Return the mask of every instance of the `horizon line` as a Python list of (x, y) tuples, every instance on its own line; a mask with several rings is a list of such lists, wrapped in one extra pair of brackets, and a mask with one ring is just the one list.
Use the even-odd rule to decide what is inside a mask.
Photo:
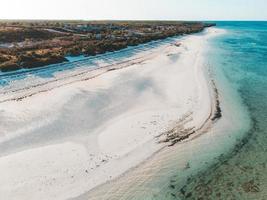
[(201, 20), (197, 19), (63, 19), (65, 18), (59, 19), (53, 19), (51, 18), (47, 19), (43, 18), (37, 19), (31, 18), (33, 19), (24, 19), (0, 18), (0, 21), (182, 21), (180, 22), (187, 21), (191, 22), (189, 21), (203, 22), (208, 21), (206, 22), (212, 21), (216, 21), (220, 22), (227, 21), (232, 22), (230, 21), (237, 22), (267, 22), (267, 19), (199, 19)]

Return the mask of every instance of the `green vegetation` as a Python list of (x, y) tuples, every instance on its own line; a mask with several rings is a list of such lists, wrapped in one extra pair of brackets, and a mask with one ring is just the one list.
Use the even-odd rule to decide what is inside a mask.
[(74, 56), (83, 54), (87, 56), (105, 53), (122, 49), (128, 46), (133, 46), (151, 41), (179, 35), (200, 32), (206, 27), (215, 25), (198, 22), (186, 22), (164, 21), (79, 21), (0, 21), (0, 68), (3, 72), (15, 70), (22, 68), (32, 68), (66, 61), (65, 56), (70, 55)]

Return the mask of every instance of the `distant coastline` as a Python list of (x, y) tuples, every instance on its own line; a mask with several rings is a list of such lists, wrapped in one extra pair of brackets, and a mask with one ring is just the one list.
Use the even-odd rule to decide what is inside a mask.
[(7, 72), (26, 68), (35, 68), (57, 63), (68, 62), (67, 56), (81, 56), (79, 55), (89, 56), (96, 55), (123, 49), (129, 46), (134, 46), (145, 43), (174, 36), (201, 32), (207, 27), (215, 26), (216, 24), (212, 23), (192, 22), (144, 22), (126, 22), (83, 22), (53, 21), (1, 21), (0, 24), (0, 71)]

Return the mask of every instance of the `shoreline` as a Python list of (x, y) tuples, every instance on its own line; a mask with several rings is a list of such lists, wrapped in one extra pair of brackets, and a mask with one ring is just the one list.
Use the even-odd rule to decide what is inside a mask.
[[(212, 90), (213, 102), (211, 106), (211, 112), (205, 122), (201, 125), (199, 129), (191, 131), (193, 129), (181, 130), (179, 125), (166, 132), (165, 132), (155, 138), (162, 138), (164, 135), (166, 139), (162, 140), (159, 139), (158, 143), (163, 143), (168, 145), (163, 147), (155, 152), (136, 166), (132, 167), (122, 174), (114, 179), (106, 182), (100, 185), (95, 188), (93, 188), (84, 194), (70, 199), (71, 200), (82, 200), (91, 199), (95, 200), (102, 199), (114, 199), (114, 200), (118, 197), (124, 199), (128, 199), (128, 197), (125, 197), (114, 195), (109, 191), (108, 195), (98, 195), (106, 190), (113, 190), (109, 188), (105, 188), (107, 185), (118, 184), (117, 181), (120, 182), (122, 178), (128, 179), (128, 173), (132, 173), (133, 170), (138, 170), (142, 169), (144, 164), (151, 163), (155, 162), (153, 160), (157, 159), (157, 155), (162, 153), (162, 151), (169, 151), (174, 146), (179, 145), (179, 143), (186, 143), (210, 131), (212, 125), (213, 125), (222, 117), (220, 104), (219, 97), (219, 93), (214, 80), (209, 76), (211, 82), (210, 86)], [(183, 123), (190, 115), (186, 115), (184, 118), (179, 120), (178, 123)], [(176, 136), (177, 132), (182, 133), (182, 136), (177, 134)], [(185, 168), (191, 168), (188, 164)], [(101, 187), (104, 187), (103, 191), (102, 192)], [(184, 136), (183, 133), (187, 133)], [(183, 189), (180, 190), (183, 192)], [(175, 186), (170, 186), (173, 187)], [(122, 193), (124, 192), (119, 192)]]
[[(168, 155), (171, 157), (173, 156), (172, 149), (174, 150), (179, 144), (185, 144), (201, 136), (201, 135), (211, 131), (212, 127), (222, 116), (222, 112), (220, 104), (219, 96), (219, 92), (216, 86), (215, 81), (211, 75), (209, 69), (201, 69), (209, 76), (205, 78), (210, 91), (211, 98), (210, 113), (207, 117), (202, 124), (199, 124), (199, 128), (195, 129), (191, 128), (183, 129), (189, 121), (187, 119), (193, 113), (186, 114), (174, 124), (178, 124), (169, 130), (157, 136), (159, 143), (168, 144), (164, 146), (145, 160), (140, 163), (132, 168), (128, 170), (115, 179), (102, 184), (90, 190), (84, 194), (74, 198), (69, 198), (72, 200), (83, 200), (90, 199), (94, 200), (103, 199), (114, 199), (114, 200), (118, 198), (123, 199), (136, 199), (133, 191), (133, 195), (129, 194), (127, 190), (131, 190), (131, 187), (134, 187), (134, 184), (138, 184), (139, 181), (143, 182), (143, 177), (133, 183), (131, 181), (132, 177), (138, 176), (141, 170), (147, 171), (145, 165), (153, 166), (158, 164), (156, 160), (162, 160), (159, 158), (163, 156), (163, 160), (165, 160)], [(148, 172), (152, 174), (156, 174), (158, 172)], [(122, 184), (126, 184), (128, 186), (122, 186)], [(140, 188), (135, 191), (142, 190)], [(108, 191), (106, 195), (104, 191)], [(126, 181), (130, 179), (129, 183)], [(163, 163), (164, 161), (158, 161)], [(154, 166), (151, 170), (154, 170)]]
[[(266, 51), (260, 50), (265, 41), (265, 33), (258, 38), (258, 31), (262, 29), (266, 23), (240, 23), (229, 22), (221, 24), (228, 24), (229, 33), (221, 38), (216, 39), (213, 44), (210, 53), (214, 55), (213, 63), (217, 63), (216, 69), (217, 79), (221, 79), (220, 68), (225, 76), (222, 81), (223, 85), (227, 85), (236, 91), (232, 99), (239, 101), (240, 106), (234, 106), (232, 114), (239, 113), (243, 113), (242, 128), (239, 133), (233, 132), (233, 138), (239, 135), (234, 145), (226, 152), (219, 156), (217, 161), (195, 176), (185, 184), (184, 191), (185, 195), (190, 194), (192, 199), (197, 198), (203, 198), (213, 199), (217, 197), (221, 199), (260, 199), (266, 196), (266, 167), (266, 152), (264, 149), (266, 142), (266, 121), (264, 116), (266, 116), (266, 110), (262, 109), (266, 107), (265, 97), (267, 93), (261, 86), (265, 84), (267, 79), (261, 74), (265, 72), (266, 59), (259, 59)], [(246, 48), (250, 46), (250, 41), (259, 38), (253, 45), (255, 52), (247, 63), (247, 52)], [(257, 67), (250, 70), (242, 66), (254, 66), (256, 63)], [(234, 45), (227, 43), (233, 39), (237, 41)], [(260, 100), (256, 94), (260, 94), (262, 98)], [(247, 35), (252, 40), (246, 41)], [(223, 48), (220, 48), (222, 44)]]
[[(166, 145), (155, 143), (155, 138), (165, 132), (187, 113), (193, 111), (193, 119), (184, 124), (186, 131), (191, 126), (195, 126), (201, 129), (207, 120), (203, 116), (207, 115), (210, 120), (211, 116), (207, 111), (212, 113), (215, 109), (209, 106), (207, 102), (213, 103), (206, 96), (212, 97), (206, 78), (201, 76), (205, 73), (199, 66), (203, 64), (202, 58), (200, 38), (205, 36), (192, 35), (182, 39), (181, 46), (167, 45), (165, 49), (160, 48), (152, 54), (153, 60), (150, 56), (144, 62), (130, 63), (128, 67), (121, 68), (117, 66), (119, 70), (114, 70), (114, 65), (109, 69), (105, 68), (105, 73), (93, 79), (85, 77), (85, 82), (78, 81), (53, 90), (23, 98), (18, 101), (5, 102), (1, 103), (8, 108), (1, 107), (6, 115), (13, 114), (9, 116), (12, 123), (12, 117), (25, 111), (16, 108), (26, 107), (28, 111), (23, 115), (24, 119), (33, 121), (41, 113), (50, 116), (56, 109), (60, 115), (49, 121), (39, 122), (37, 129), (33, 127), (24, 128), (25, 132), (14, 134), (14, 138), (20, 136), (19, 138), (36, 137), (41, 133), (46, 133), (46, 128), (56, 135), (46, 135), (43, 143), (32, 144), (25, 149), (18, 147), (17, 152), (0, 157), (0, 169), (7, 172), (7, 179), (11, 169), (18, 174), (16, 178), (26, 181), (20, 186), (15, 183), (7, 182), (2, 184), (13, 186), (9, 189), (16, 188), (26, 196), (20, 196), (23, 199), (56, 197), (54, 199), (64, 199), (74, 197), (87, 191), (90, 187), (94, 188), (102, 182), (106, 182), (117, 177), (143, 162)], [(35, 168), (28, 166), (26, 162), (33, 162), (29, 159), (23, 162), (27, 168), (21, 167), (22, 172), (30, 167), (35, 175), (31, 179), (29, 174), (21, 174), (16, 168), (16, 162), (20, 162), (23, 157), (30, 157), (37, 159), (42, 154), (46, 155), (44, 159), (35, 161)], [(94, 112), (101, 112), (104, 116), (91, 116), (97, 119), (86, 117), (92, 108), (84, 106), (88, 101), (97, 105)], [(41, 187), (43, 192), (25, 190), (25, 186), (29, 188), (32, 182)], [(93, 162), (87, 161), (88, 152), (96, 152), (91, 157), (96, 163), (92, 170), (87, 169)], [(92, 125), (82, 121), (84, 117), (96, 124), (101, 118), (103, 122), (92, 129)], [(48, 137), (54, 138), (58, 133), (57, 129), (65, 131), (52, 144)], [(74, 127), (69, 127), (69, 131), (61, 128), (61, 120), (62, 125), (72, 121)], [(76, 175), (68, 175), (64, 173), (53, 173), (61, 168)], [(54, 96), (47, 103), (42, 99), (45, 95)], [(42, 108), (33, 106), (41, 100), (44, 104)], [(69, 116), (73, 109), (80, 112), (73, 116)], [(57, 160), (51, 167), (45, 163)], [(96, 103), (104, 97), (109, 101)], [(126, 90), (128, 94), (121, 93), (124, 97), (116, 94)], [(4, 121), (5, 129), (12, 129)], [(68, 133), (74, 131), (79, 132), (74, 136)], [(175, 73), (180, 78), (168, 76)], [(13, 190), (12, 197), (16, 198), (16, 194)], [(91, 130), (89, 135), (83, 130)], [(86, 174), (90, 175), (90, 181), (85, 176)], [(185, 92), (183, 84), (189, 89)], [(57, 102), (62, 98), (66, 102)], [(75, 117), (82, 118), (75, 122)], [(10, 141), (12, 141), (12, 136), (8, 136)], [(41, 183), (36, 177), (41, 177)], [(31, 92), (36, 89), (28, 88)], [(116, 101), (123, 104), (118, 106)], [(11, 164), (4, 164), (9, 160)], [(31, 192), (33, 196), (26, 195)], [(127, 135), (123, 134), (127, 129)], [(90, 96), (96, 94), (101, 96)], [(97, 148), (93, 147), (97, 143)], [(77, 153), (72, 153), (72, 149)], [(102, 111), (104, 105), (105, 110)], [(11, 194), (6, 190), (7, 194)]]
[[(210, 77), (209, 82), (212, 89), (215, 80), (219, 87), (214, 90), (214, 96), (218, 96), (216, 89), (221, 91), (220, 96), (221, 100), (220, 105), (221, 110), (217, 110), (217, 114), (222, 113), (222, 119), (219, 120), (203, 134), (196, 134), (187, 140), (183, 140), (179, 144), (165, 148), (158, 152), (144, 163), (118, 178), (108, 183), (102, 185), (82, 195), (75, 198), (70, 198), (73, 200), (89, 200), (107, 199), (111, 200), (122, 199), (147, 199), (152, 200), (171, 199), (180, 197), (183, 198), (190, 198), (188, 191), (183, 189), (192, 179), (200, 173), (216, 163), (220, 160), (222, 154), (226, 153), (235, 146), (235, 140), (230, 138), (233, 136), (237, 138), (242, 138), (242, 133), (245, 128), (241, 122), (247, 113), (235, 114), (230, 113), (234, 106), (240, 106), (234, 98), (230, 98), (229, 94), (236, 96), (237, 94), (229, 88), (223, 88), (221, 79), (218, 84), (216, 77), (211, 73), (209, 68), (205, 68)], [(216, 98), (213, 107), (218, 108)], [(229, 104), (229, 99), (234, 100), (233, 105)], [(238, 133), (232, 136), (233, 131)], [(214, 123), (211, 117), (211, 123)], [(226, 126), (229, 130), (225, 129)]]
[(220, 106), (219, 93), (214, 80), (212, 78), (211, 80), (212, 96), (214, 96), (210, 99), (212, 99), (211, 111), (210, 113), (203, 124), (197, 129), (193, 128), (184, 129), (184, 123), (190, 116), (191, 115), (187, 115), (178, 122), (178, 126), (174, 127), (170, 130), (165, 133), (162, 134), (166, 136), (166, 139), (160, 141), (160, 143), (169, 143), (169, 147), (173, 146), (182, 141), (184, 141), (188, 139), (192, 136), (199, 136), (203, 133), (208, 132), (211, 126), (218, 120), (222, 117), (221, 107)]

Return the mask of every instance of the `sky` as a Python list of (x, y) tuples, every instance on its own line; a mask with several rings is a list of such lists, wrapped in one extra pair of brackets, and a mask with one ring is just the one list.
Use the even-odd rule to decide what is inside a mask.
[(104, 20), (108, 19), (113, 20), (267, 20), (267, 0), (71, 0), (0, 0), (0, 19), (72, 19), (95, 20)]

